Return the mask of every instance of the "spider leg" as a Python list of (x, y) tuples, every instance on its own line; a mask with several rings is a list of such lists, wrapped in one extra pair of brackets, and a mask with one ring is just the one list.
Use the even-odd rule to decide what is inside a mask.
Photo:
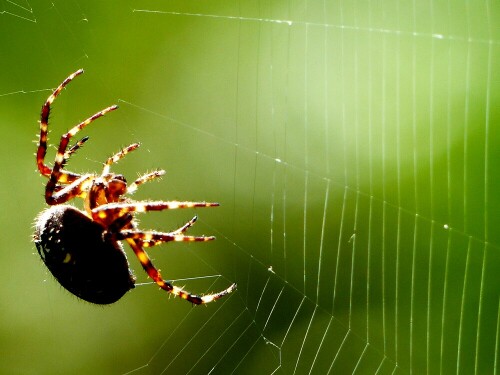
[(95, 177), (94, 175), (88, 174), (82, 176), (70, 184), (63, 187), (59, 185), (54, 186), (51, 190), (46, 190), (46, 201), (49, 205), (53, 205), (60, 204), (64, 203), (75, 197), (80, 197), (85, 198), (86, 193)]
[(159, 177), (163, 176), (166, 172), (163, 170), (157, 170), (146, 174), (142, 176), (137, 179), (127, 187), (127, 193), (130, 194), (134, 193), (138, 188), (138, 186), (144, 183), (152, 180)]
[(187, 231), (190, 227), (194, 225), (194, 224), (197, 220), (197, 216), (195, 215), (193, 218), (181, 227), (170, 233), (175, 234), (181, 234)]
[(141, 145), (138, 143), (134, 143), (124, 148), (117, 153), (112, 156), (105, 162), (103, 170), (101, 174), (103, 176), (109, 173), (111, 165), (117, 162), (130, 152), (138, 148)]
[[(52, 103), (57, 97), (65, 86), (77, 76), (83, 73), (83, 69), (80, 69), (73, 73), (64, 80), (54, 91), (48, 98), (42, 107), (40, 119), (40, 132), (36, 159), (39, 172), (44, 176), (48, 177), (52, 174), (52, 169), (46, 165), (44, 160), (46, 155), (47, 149), (48, 129), (49, 117)], [(67, 177), (67, 181), (71, 182), (77, 179), (80, 176), (66, 171)]]
[(133, 250), (140, 262), (142, 266), (150, 278), (154, 280), (157, 285), (162, 289), (170, 293), (183, 299), (187, 300), (196, 305), (209, 303), (219, 299), (232, 292), (236, 289), (236, 284), (233, 284), (226, 289), (217, 293), (201, 296), (192, 294), (180, 288), (173, 285), (162, 278), (159, 272), (152, 263), (149, 257), (142, 247), (133, 239), (128, 238), (127, 241)]
[(116, 240), (123, 240), (128, 239), (141, 240), (141, 244), (146, 247), (150, 247), (158, 245), (165, 242), (176, 241), (183, 241), (187, 242), (198, 241), (205, 241), (214, 240), (215, 236), (185, 236), (182, 234), (188, 230), (197, 221), (197, 216), (195, 216), (180, 228), (168, 233), (155, 232), (151, 231), (147, 232), (137, 230), (133, 222), (133, 218), (130, 214), (128, 214), (116, 220), (108, 227), (108, 233), (113, 233), (112, 237)]
[[(75, 181), (67, 178), (72, 176), (61, 169), (66, 161), (65, 157), (67, 148), (71, 138), (86, 126), (95, 120), (105, 115), (105, 114), (118, 108), (115, 104), (98, 112), (71, 129), (66, 133), (62, 135), (56, 156), (54, 165), (50, 174), (49, 182), (47, 183), (45, 196), (47, 204), (51, 205), (63, 203), (53, 198), (53, 193), (56, 189), (57, 183), (65, 183), (71, 182)], [(80, 176), (76, 175), (79, 180)]]
[(122, 230), (117, 233), (112, 235), (115, 240), (119, 240), (132, 239), (140, 242), (142, 246), (146, 247), (150, 247), (158, 245), (167, 242), (204, 242), (213, 240), (216, 238), (213, 236), (187, 236), (182, 234), (174, 233), (166, 233), (151, 231)]
[(92, 217), (94, 221), (98, 222), (106, 227), (109, 227), (116, 220), (130, 213), (136, 212), (157, 211), (168, 209), (188, 208), (199, 207), (210, 207), (219, 206), (219, 203), (201, 202), (173, 201), (158, 201), (154, 202), (135, 202), (131, 203), (121, 202), (105, 204), (99, 206), (92, 209)]
[(83, 146), (85, 142), (89, 140), (89, 136), (85, 136), (77, 142), (72, 146), (71, 145), (70, 149), (65, 152), (64, 159), (62, 166), (64, 167), (71, 156), (72, 155), (79, 149)]

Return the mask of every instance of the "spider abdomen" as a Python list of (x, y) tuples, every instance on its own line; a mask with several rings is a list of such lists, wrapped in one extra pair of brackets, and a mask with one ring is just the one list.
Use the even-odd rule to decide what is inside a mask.
[(47, 267), (63, 287), (78, 297), (89, 302), (99, 304), (109, 304), (117, 301), (128, 291), (134, 287), (135, 278), (130, 270), (126, 256), (120, 243), (105, 236), (105, 229), (73, 206), (65, 205), (57, 205), (44, 210), (37, 218), (35, 226), (34, 240), (39, 254)]

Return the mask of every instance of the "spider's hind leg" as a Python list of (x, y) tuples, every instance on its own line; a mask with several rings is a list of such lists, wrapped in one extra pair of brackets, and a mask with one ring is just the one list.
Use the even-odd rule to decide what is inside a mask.
[(189, 293), (181, 288), (173, 285), (169, 282), (164, 280), (160, 274), (160, 273), (152, 263), (149, 257), (142, 247), (134, 239), (127, 239), (127, 241), (133, 250), (147, 274), (160, 288), (182, 299), (187, 300), (196, 305), (209, 303), (217, 300), (233, 292), (237, 288), (236, 284), (232, 284), (224, 290), (216, 293), (201, 296)]

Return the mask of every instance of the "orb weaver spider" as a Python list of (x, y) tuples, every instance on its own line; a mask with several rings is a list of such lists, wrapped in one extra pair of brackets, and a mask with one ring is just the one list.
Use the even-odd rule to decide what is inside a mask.
[[(34, 241), (39, 254), (46, 266), (63, 287), (81, 299), (97, 304), (109, 304), (115, 302), (135, 286), (135, 279), (120, 241), (124, 240), (129, 244), (148, 276), (163, 290), (197, 305), (212, 302), (234, 291), (237, 284), (232, 284), (226, 289), (217, 293), (205, 295), (192, 294), (164, 280), (144, 249), (171, 241), (214, 241), (214, 236), (188, 236), (184, 234), (196, 221), (196, 216), (181, 227), (171, 232), (143, 231), (137, 228), (134, 213), (182, 208), (218, 206), (218, 203), (178, 201), (134, 201), (124, 195), (132, 193), (142, 184), (161, 176), (166, 172), (159, 170), (145, 174), (128, 185), (124, 176), (110, 172), (111, 166), (140, 146), (135, 142), (107, 159), (100, 174), (79, 174), (66, 170), (65, 166), (70, 158), (89, 138), (85, 137), (69, 147), (70, 139), (95, 120), (118, 108), (114, 105), (101, 110), (62, 135), (52, 168), (44, 163), (47, 150), (48, 122), (52, 103), (60, 93), (74, 78), (83, 73), (82, 68), (69, 76), (59, 85), (42, 106), (40, 121), (40, 132), (36, 158), (39, 173), (49, 179), (45, 191), (46, 204), (52, 206), (38, 214), (35, 225)], [(85, 212), (66, 203), (76, 197), (84, 199)]]

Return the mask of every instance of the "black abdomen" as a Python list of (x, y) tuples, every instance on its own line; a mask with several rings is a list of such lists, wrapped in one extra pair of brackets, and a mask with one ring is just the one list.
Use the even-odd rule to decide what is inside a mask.
[(81, 299), (98, 304), (109, 304), (117, 301), (128, 291), (134, 287), (135, 278), (130, 270), (126, 256), (120, 243), (103, 237), (104, 231), (102, 226), (94, 222), (88, 217), (74, 207), (67, 205), (57, 205), (44, 211), (37, 217), (34, 239), (38, 252), (47, 267), (62, 286)]

